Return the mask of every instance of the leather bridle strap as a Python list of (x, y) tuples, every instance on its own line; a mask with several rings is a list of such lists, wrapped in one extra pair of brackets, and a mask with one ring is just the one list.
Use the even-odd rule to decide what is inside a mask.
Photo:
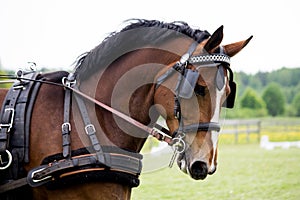
[[(221, 128), (219, 123), (213, 122), (207, 122), (205, 123), (199, 123), (187, 125), (183, 126), (181, 131), (184, 133), (191, 133), (201, 131), (215, 131), (219, 132)], [(178, 129), (174, 131), (174, 137), (175, 135), (175, 138), (179, 131), (179, 129)]]

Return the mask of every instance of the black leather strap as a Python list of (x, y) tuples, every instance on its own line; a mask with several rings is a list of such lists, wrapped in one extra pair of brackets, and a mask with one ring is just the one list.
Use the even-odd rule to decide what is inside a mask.
[[(14, 129), (13, 137), (11, 140), (11, 147), (17, 149), (20, 163), (23, 159), (25, 161), (24, 159), (29, 157), (28, 153), (29, 143), (29, 128), (31, 119), (31, 115), (33, 106), (38, 89), (39, 91), (40, 84), (35, 84), (35, 82), (31, 81), (22, 81), (24, 85), (22, 89), (18, 89), (22, 91), (21, 92), (15, 106)], [(24, 75), (25, 78), (31, 79), (35, 80), (38, 77), (39, 73), (33, 72), (31, 71)], [(31, 102), (32, 106), (28, 106), (29, 102)], [(34, 95), (33, 91), (34, 89), (36, 93)], [(26, 118), (29, 114), (30, 112), (30, 117)], [(26, 162), (30, 160), (26, 159)], [(27, 130), (26, 128), (27, 125)]]
[(176, 129), (172, 135), (174, 138), (180, 132), (186, 133), (186, 134), (195, 132), (200, 131), (215, 131), (219, 132), (220, 130), (220, 124), (215, 122), (209, 122), (205, 123), (199, 123), (187, 125), (183, 126), (181, 131), (177, 129), (177, 131)]
[[(70, 117), (71, 101), (72, 97), (71, 95), (72, 93), (70, 89), (66, 88), (65, 88), (64, 107), (64, 121), (62, 125), (62, 139), (63, 157), (66, 158), (70, 158), (71, 154), (70, 155), (71, 151), (70, 144), (71, 146), (70, 134), (71, 130)], [(72, 84), (72, 81), (74, 80), (70, 80), (69, 77), (68, 77), (65, 84)]]
[[(10, 89), (7, 94), (1, 109), (1, 118), (0, 122), (1, 126), (0, 137), (0, 152), (4, 152), (9, 146), (21, 148), (19, 150), (20, 158), (23, 159), (24, 157), (24, 148), (28, 143), (26, 141), (25, 130), (26, 132), (24, 119), (27, 112), (32, 112), (27, 107), (27, 103), (30, 101), (29, 98), (32, 94), (31, 92), (35, 82), (29, 81), (19, 81), (14, 84)], [(35, 80), (39, 73), (31, 72), (27, 73), (23, 72), (22, 76), (26, 78)], [(13, 133), (14, 140), (12, 140), (10, 145), (10, 132), (13, 125), (14, 127), (14, 135)]]
[[(43, 165), (33, 169), (28, 173), (27, 180), (30, 186), (35, 187), (42, 185), (56, 177), (62, 177), (66, 173), (71, 172), (76, 173), (80, 173), (80, 170), (83, 169), (98, 170), (96, 169), (102, 168), (107, 169), (106, 166), (98, 163), (97, 156), (94, 154), (86, 154), (76, 157), (72, 157), (72, 159), (67, 159), (53, 162), (52, 164)], [(141, 160), (137, 158), (128, 155), (115, 153), (111, 154), (112, 153), (104, 153), (104, 155), (108, 155), (111, 159), (111, 169), (116, 171), (120, 171), (138, 176), (140, 174), (142, 167)]]
[[(25, 115), (25, 128), (24, 126), (25, 134), (25, 139), (24, 158), (24, 162), (27, 163), (29, 162), (29, 143), (30, 133), (31, 117), (33, 108), (36, 98), (37, 95), (41, 85), (41, 82), (35, 82), (35, 84), (33, 86), (31, 94), (27, 96), (29, 98), (27, 102), (27, 107)], [(36, 78), (38, 78), (38, 74), (36, 74)], [(32, 80), (31, 82), (33, 82)]]
[[(85, 127), (86, 134), (88, 135), (91, 143), (96, 153), (97, 158), (100, 163), (104, 164), (109, 167), (111, 164), (110, 157), (108, 156), (104, 156), (104, 154), (101, 146), (96, 134), (96, 130), (93, 124), (91, 123), (86, 106), (83, 100), (78, 94), (74, 94), (75, 96), (76, 101), (81, 114), (82, 119), (84, 123)], [(78, 90), (78, 88), (75, 84), (73, 87)]]
[(1, 121), (0, 128), (1, 126), (0, 137), (0, 153), (5, 152), (7, 149), (9, 145), (10, 134), (9, 133), (11, 130), (13, 123), (15, 110), (15, 106), (18, 98), (22, 90), (23, 89), (17, 89), (11, 88), (8, 92), (8, 93), (4, 102), (1, 113), (1, 118), (0, 123)]

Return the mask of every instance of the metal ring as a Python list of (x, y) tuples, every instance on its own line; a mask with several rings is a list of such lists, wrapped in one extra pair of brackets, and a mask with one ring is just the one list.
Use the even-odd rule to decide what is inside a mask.
[[(8, 161), (7, 165), (3, 166), (5, 167), (0, 167), (0, 170), (5, 170), (6, 169), (11, 165), (12, 161), (12, 155), (8, 150), (4, 151), (7, 153), (8, 157)], [(0, 156), (1, 158), (1, 154)], [(2, 159), (1, 160), (2, 162)]]
[(175, 137), (177, 138), (173, 138), (173, 143), (172, 147), (174, 147), (174, 150), (178, 152), (179, 153), (183, 153), (185, 151), (186, 147), (186, 145), (184, 141), (181, 137)]

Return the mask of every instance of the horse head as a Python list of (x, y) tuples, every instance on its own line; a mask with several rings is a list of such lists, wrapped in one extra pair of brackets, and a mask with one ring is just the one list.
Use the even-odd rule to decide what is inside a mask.
[[(219, 119), (222, 106), (229, 108), (233, 107), (235, 92), (235, 84), (233, 81), (233, 74), (230, 68), (230, 58), (236, 54), (244, 48), (252, 38), (252, 36), (246, 40), (222, 46), (220, 45), (223, 38), (223, 25), (207, 39), (200, 43), (192, 44), (187, 54), (183, 54), (180, 61), (167, 66), (163, 73), (156, 77), (159, 85), (156, 90), (155, 95), (155, 103), (161, 115), (166, 119), (166, 123), (172, 135), (174, 141), (181, 143), (179, 149), (176, 149), (179, 153), (177, 164), (182, 171), (188, 174), (194, 179), (205, 179), (208, 174), (212, 174), (216, 171), (217, 165), (217, 151), (219, 131), (220, 131)], [(175, 70), (175, 74), (170, 72)]]

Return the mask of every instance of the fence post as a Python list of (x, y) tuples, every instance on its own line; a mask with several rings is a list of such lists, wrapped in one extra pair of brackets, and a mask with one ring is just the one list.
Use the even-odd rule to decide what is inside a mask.
[(238, 123), (236, 123), (234, 127), (235, 127), (235, 144), (239, 143), (238, 142)]
[(258, 139), (258, 143), (260, 141), (260, 137), (261, 127), (261, 121), (259, 120), (257, 124), (258, 128), (258, 134), (257, 132), (258, 138), (257, 136)]
[(250, 141), (249, 136), (250, 132), (249, 125), (248, 123), (246, 126), (247, 127), (246, 132), (246, 138), (248, 144)]

